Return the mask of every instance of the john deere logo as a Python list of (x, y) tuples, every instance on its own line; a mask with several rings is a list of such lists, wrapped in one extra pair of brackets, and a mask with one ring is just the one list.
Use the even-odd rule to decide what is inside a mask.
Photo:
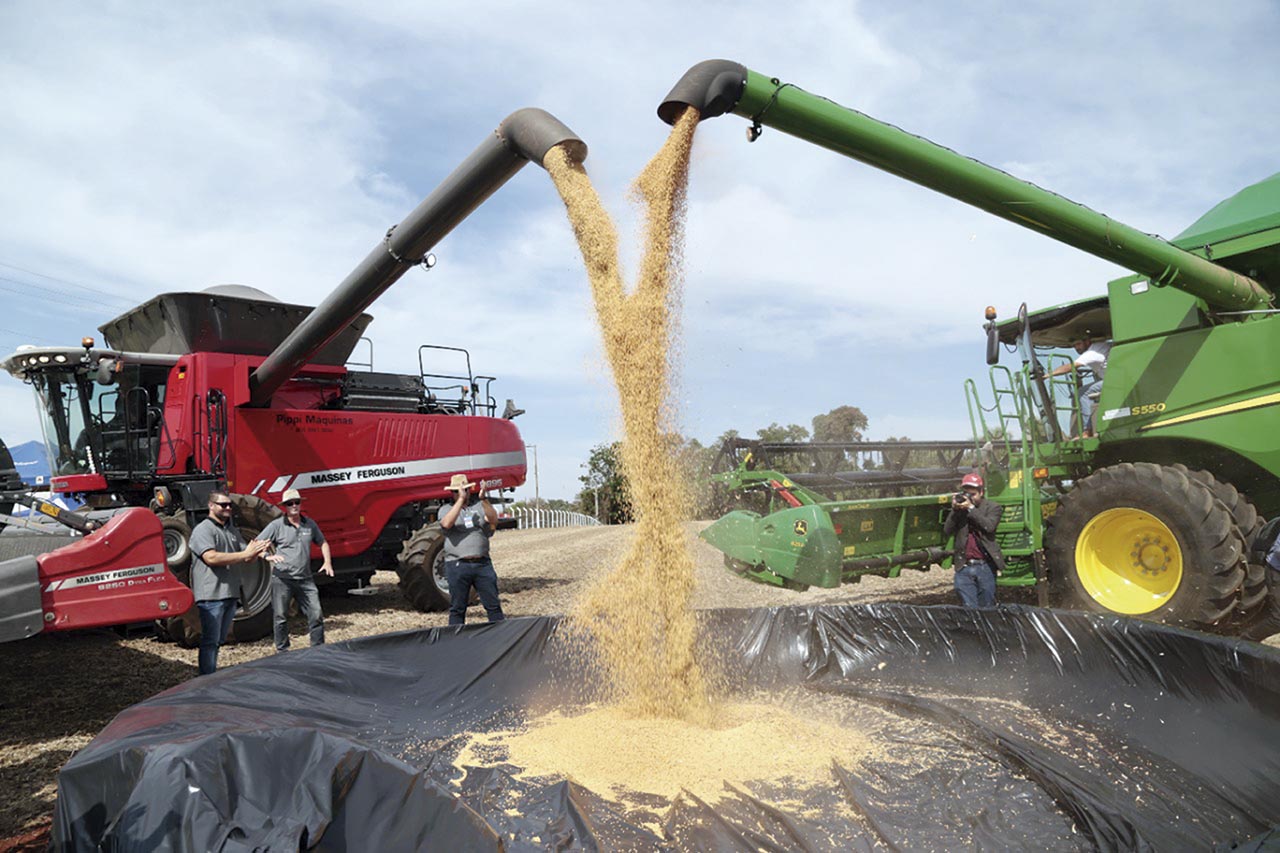
[(807, 533), (807, 523), (803, 520), (797, 520), (794, 525), (794, 530), (796, 534), (802, 536)]

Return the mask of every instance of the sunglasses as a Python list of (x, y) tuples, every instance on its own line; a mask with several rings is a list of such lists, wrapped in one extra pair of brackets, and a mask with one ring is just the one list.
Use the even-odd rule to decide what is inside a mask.
[(216, 506), (223, 508), (231, 508), (233, 505), (233, 503), (228, 501), (226, 502), (211, 502)]
[(297, 506), (301, 504), (301, 500), (290, 500), (288, 501), (284, 501), (283, 504), (285, 506)]

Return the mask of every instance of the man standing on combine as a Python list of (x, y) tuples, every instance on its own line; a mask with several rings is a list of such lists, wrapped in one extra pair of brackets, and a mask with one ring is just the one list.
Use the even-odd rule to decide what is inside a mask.
[(466, 610), (473, 586), (487, 613), (489, 622), (498, 622), (505, 618), (500, 604), (496, 574), (489, 555), (489, 540), (493, 535), (498, 517), (497, 512), (483, 495), (481, 484), (470, 482), (465, 474), (455, 474), (447, 489), (457, 492), (455, 502), (450, 506), (440, 506), (437, 516), (444, 533), (444, 565), (450, 594), (449, 625), (461, 625), (465, 623)]
[(1063, 375), (1073, 371), (1088, 371), (1093, 378), (1083, 382), (1079, 392), (1080, 408), (1080, 437), (1093, 438), (1096, 432), (1094, 420), (1106, 370), (1107, 360), (1111, 346), (1109, 342), (1095, 342), (1088, 336), (1073, 342), (1072, 346), (1078, 357), (1072, 362), (1060, 366), (1051, 371), (1051, 376)]
[(297, 489), (287, 489), (282, 496), (282, 505), (285, 515), (271, 521), (257, 538), (273, 548), (267, 559), (272, 565), (272, 596), (274, 641), (278, 653), (288, 650), (290, 643), (288, 628), (288, 610), (291, 601), (296, 600), (307, 621), (311, 646), (324, 644), (324, 625), (318, 590), (311, 571), (311, 550), (313, 543), (320, 547), (323, 562), (318, 572), (330, 577), (334, 576), (330, 548), (316, 523), (301, 513), (302, 497)]
[(232, 520), (233, 504), (225, 491), (213, 491), (208, 498), (208, 517), (196, 525), (189, 538), (192, 560), (191, 581), (202, 630), (198, 656), (198, 670), (200, 675), (210, 674), (216, 670), (219, 647), (226, 641), (232, 626), (238, 599), (241, 594), (241, 582), (237, 565), (254, 562), (266, 550), (268, 542), (255, 541), (247, 545)]
[(986, 501), (983, 477), (975, 473), (968, 473), (962, 479), (962, 491), (953, 498), (952, 509), (944, 523), (944, 536), (955, 536), (953, 556), (954, 585), (963, 605), (967, 607), (987, 607), (995, 605), (996, 575), (1003, 572), (1004, 564), (1003, 555), (995, 539), (995, 532), (1003, 512), (1003, 507), (993, 501)]

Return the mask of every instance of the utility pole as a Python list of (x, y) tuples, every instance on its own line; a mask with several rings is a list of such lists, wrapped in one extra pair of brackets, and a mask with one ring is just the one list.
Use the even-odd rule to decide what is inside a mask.
[(526, 445), (526, 450), (532, 450), (533, 452), (535, 491), (535, 506), (540, 507), (540, 497), (538, 479), (537, 445)]

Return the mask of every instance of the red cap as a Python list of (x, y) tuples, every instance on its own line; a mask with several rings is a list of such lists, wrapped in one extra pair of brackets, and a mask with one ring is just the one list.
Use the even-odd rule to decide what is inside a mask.
[(981, 476), (976, 473), (969, 473), (964, 476), (961, 483), (962, 487), (967, 486), (972, 486), (980, 489), (984, 488), (984, 482)]

